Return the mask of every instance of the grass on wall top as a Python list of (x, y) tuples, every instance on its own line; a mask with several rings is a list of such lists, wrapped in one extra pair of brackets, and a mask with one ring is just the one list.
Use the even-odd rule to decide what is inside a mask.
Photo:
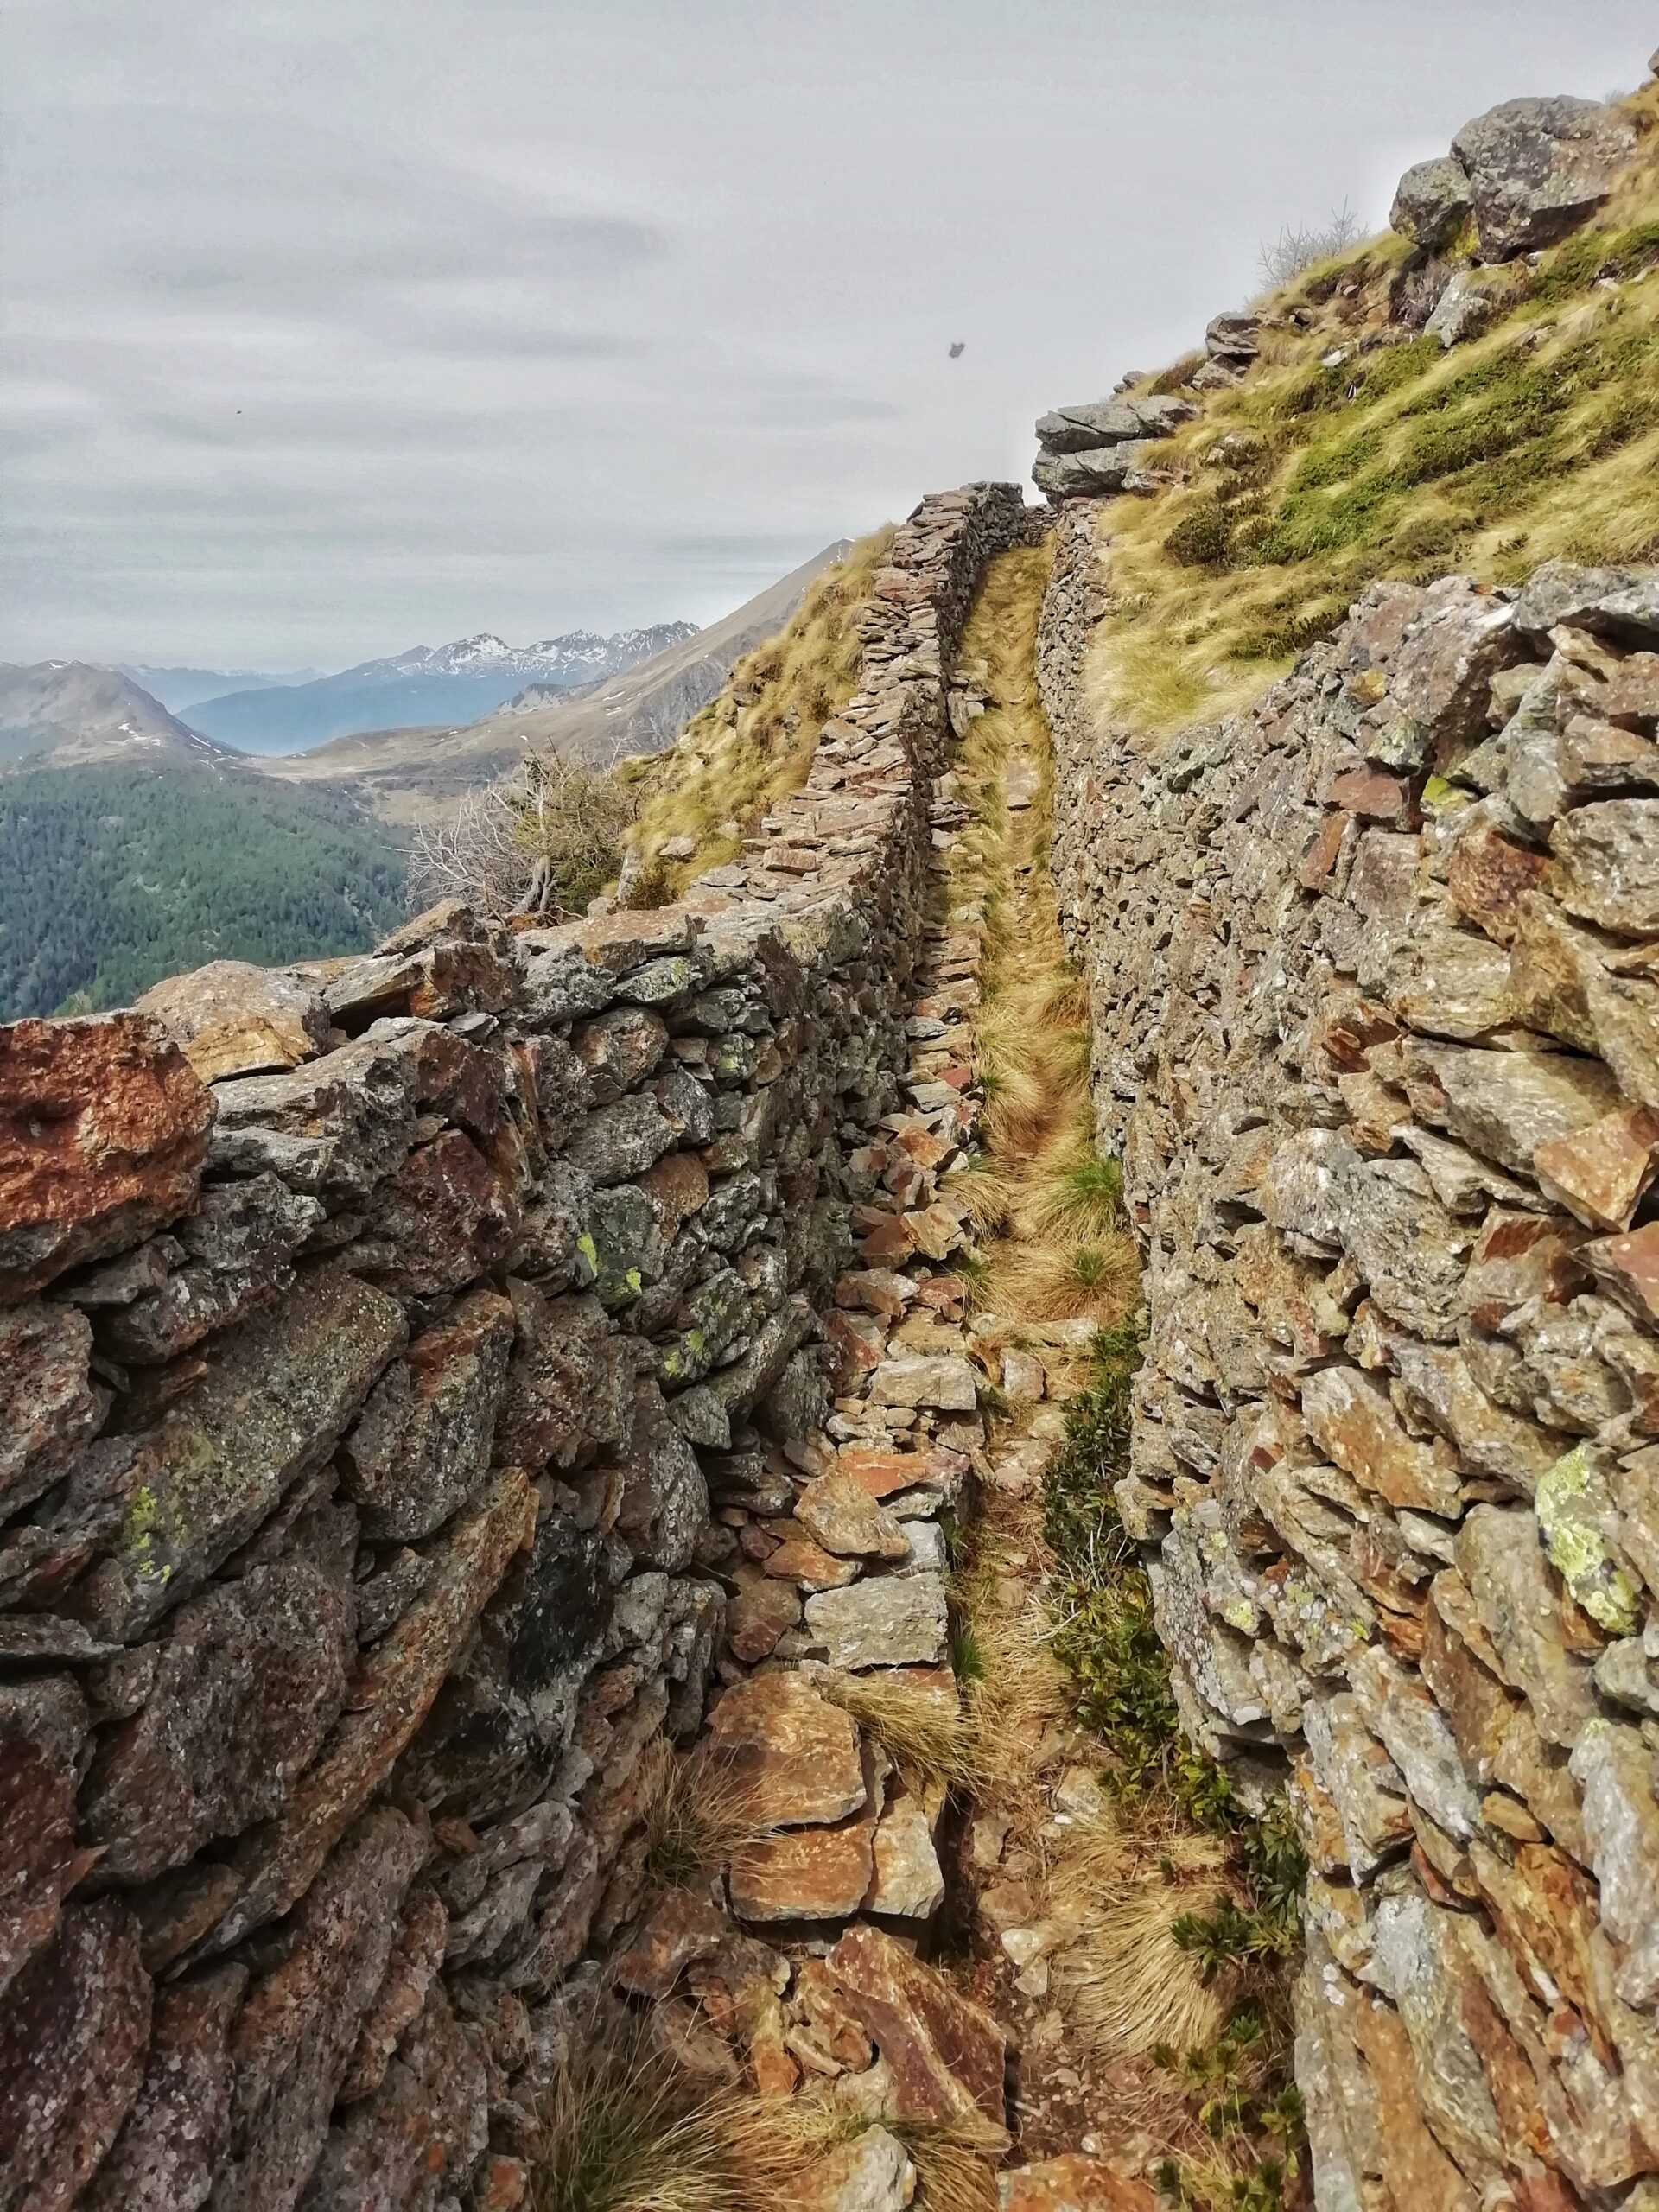
[[(894, 530), (889, 525), (855, 543), (844, 558), (816, 578), (783, 631), (739, 660), (720, 694), (690, 720), (674, 747), (642, 768), (645, 790), (631, 840), (642, 856), (639, 889), (654, 903), (676, 899), (696, 875), (735, 856), (742, 840), (777, 802), (804, 784), (823, 723), (847, 705), (859, 685), (857, 613), (893, 544)], [(686, 835), (696, 841), (694, 856), (677, 862), (661, 858), (663, 843)]]

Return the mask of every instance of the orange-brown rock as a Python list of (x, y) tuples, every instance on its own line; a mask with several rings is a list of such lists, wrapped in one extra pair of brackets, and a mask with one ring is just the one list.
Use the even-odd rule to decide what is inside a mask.
[(908, 1557), (910, 1546), (899, 1523), (879, 1506), (872, 1494), (838, 1463), (831, 1471), (808, 1484), (798, 1498), (795, 1510), (798, 1521), (825, 1550), (836, 1556), (897, 1560)]
[(867, 1795), (856, 1729), (849, 1713), (820, 1695), (799, 1674), (777, 1671), (755, 1675), (726, 1692), (712, 1714), (708, 1738), (712, 1753), (729, 1761), (752, 1796), (754, 1816), (760, 1823), (793, 1826), (835, 1821), (863, 1806)]
[(1539, 1146), (1533, 1159), (1542, 1187), (1591, 1227), (1622, 1230), (1627, 1227), (1643, 1195), (1659, 1167), (1659, 1116), (1643, 1107), (1625, 1107), (1569, 1134)]
[(899, 2118), (944, 2123), (1004, 2125), (1006, 2115), (1004, 2082), (1006, 2038), (991, 2017), (965, 1998), (934, 1968), (916, 1958), (884, 1931), (862, 1922), (846, 1931), (830, 1957), (830, 1967), (853, 2011), (893, 2070), (896, 2113)]
[(135, 1001), (134, 1012), (154, 1016), (179, 1045), (202, 1082), (292, 1068), (327, 1046), (330, 1025), (320, 990), (292, 971), (262, 969), (243, 961), (222, 960), (156, 984)]
[(0, 1303), (14, 1303), (70, 1267), (122, 1249), (185, 1212), (195, 1200), (214, 1110), (212, 1096), (161, 1025), (137, 1014), (124, 1013), (70, 1021), (24, 1020), (0, 1027)]
[(1582, 1255), (1599, 1281), (1640, 1319), (1659, 1324), (1659, 1223), (1650, 1223), (1632, 1232), (1585, 1246)]
[(1074, 2152), (997, 2176), (1000, 2212), (1154, 2212), (1159, 2200), (1146, 2183), (1093, 2158)]
[(870, 1885), (873, 1872), (872, 1822), (861, 1815), (837, 1826), (787, 1830), (742, 1847), (731, 1859), (728, 1884), (733, 1910), (745, 1920), (766, 1922), (842, 1918), (858, 1910)]

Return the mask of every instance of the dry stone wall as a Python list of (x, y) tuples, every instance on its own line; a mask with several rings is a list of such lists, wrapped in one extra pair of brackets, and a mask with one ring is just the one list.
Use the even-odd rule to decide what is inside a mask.
[(518, 933), (451, 906), (423, 918), (366, 958), (265, 973), (223, 963), (156, 988), (133, 1013), (0, 1031), (0, 2212), (510, 2206), (520, 2201), (537, 2091), (557, 2058), (560, 1986), (639, 1901), (638, 1822), (654, 1740), (695, 1732), (728, 1604), (720, 1501), (767, 1491), (824, 1413), (836, 1353), (818, 1313), (852, 1248), (860, 1153), (904, 1076), (951, 652), (983, 563), (1031, 527), (1015, 486), (977, 486), (925, 501), (900, 532), (861, 621), (863, 688), (823, 733), (807, 785), (680, 906)]
[(1096, 719), (1083, 680), (1090, 639), (1112, 613), (1095, 505), (1064, 511), (1041, 640), (1042, 688), (1058, 750), (1057, 848), (1066, 930), (1090, 981), (1099, 1117), (1145, 1251), (1150, 1330), (1120, 1510), (1146, 1552), (1185, 1725), (1256, 1792), (1285, 1787), (1311, 1861), (1297, 2050), (1321, 2209), (1649, 2204), (1659, 2179), (1659, 1217), (1651, 1192), (1659, 1138), (1659, 573), (1542, 568), (1517, 596), (1453, 575), (1425, 588), (1381, 584), (1250, 713), (1157, 745)]

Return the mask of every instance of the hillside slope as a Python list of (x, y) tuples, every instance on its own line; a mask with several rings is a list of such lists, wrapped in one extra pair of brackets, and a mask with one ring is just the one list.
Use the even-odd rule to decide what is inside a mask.
[(302, 754), (265, 760), (264, 772), (292, 782), (349, 785), (384, 822), (400, 826), (442, 817), (464, 791), (493, 780), (518, 762), (529, 747), (550, 747), (569, 757), (607, 762), (617, 754), (656, 751), (670, 742), (685, 718), (718, 691), (738, 657), (783, 627), (814, 577), (846, 550), (842, 543), (830, 546), (720, 620), (573, 698), (548, 703), (531, 696), (460, 728), (414, 728), (343, 738)]
[(0, 768), (26, 760), (66, 766), (99, 761), (223, 757), (221, 751), (186, 726), (129, 676), (118, 671), (78, 662), (48, 662), (29, 664), (0, 664)]
[(91, 1009), (126, 1003), (159, 978), (221, 957), (271, 963), (365, 949), (401, 917), (404, 856), (396, 841), (343, 797), (324, 791), (293, 791), (238, 765), (218, 768), (175, 759), (159, 763), (26, 766), (0, 777), (0, 1020), (56, 1012), (70, 1001)]
[[(1231, 388), (1205, 389), (1202, 355), (1128, 388), (1129, 398), (1197, 390), (1202, 412), (1147, 454), (1159, 496), (1115, 498), (1101, 509), (1100, 536), (1110, 541), (1116, 614), (1090, 670), (1101, 709), (1155, 729), (1247, 705), (1302, 647), (1330, 632), (1367, 584), (1382, 577), (1421, 582), (1459, 569), (1510, 583), (1550, 556), (1597, 562), (1652, 559), (1659, 550), (1659, 87), (1650, 85), (1618, 111), (1635, 126), (1639, 149), (1592, 221), (1559, 245), (1493, 267), (1475, 264), (1468, 235), (1428, 257), (1392, 232), (1314, 269), (1259, 305), (1242, 375)], [(1430, 305), (1455, 276), (1474, 298), (1466, 331), (1448, 345), (1423, 325)]]

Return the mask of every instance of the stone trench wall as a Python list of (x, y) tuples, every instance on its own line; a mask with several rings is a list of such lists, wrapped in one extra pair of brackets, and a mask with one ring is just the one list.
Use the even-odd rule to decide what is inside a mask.
[(763, 1501), (825, 1408), (832, 1349), (817, 1312), (850, 1250), (851, 1159), (899, 1093), (936, 796), (950, 728), (949, 658), (985, 561), (1032, 528), (1016, 486), (985, 485), (927, 499), (901, 531), (861, 619), (862, 690), (823, 733), (808, 785), (680, 906), (516, 933), (450, 906), (416, 922), (369, 957), (267, 972), (223, 963), (156, 988), (133, 1013), (0, 1030), (0, 2207), (168, 2212), (513, 2205), (524, 2189), (529, 2113), (557, 2054), (559, 1986), (639, 1900), (637, 1827), (655, 1739), (696, 1732), (726, 1609), (721, 1500)]
[(1285, 1786), (1311, 1863), (1296, 2051), (1322, 2211), (1659, 2202), (1659, 1216), (1648, 1190), (1659, 1146), (1659, 573), (1542, 568), (1517, 595), (1452, 575), (1425, 588), (1380, 584), (1249, 713), (1157, 745), (1097, 721), (1083, 679), (1090, 639), (1111, 611), (1096, 504), (1064, 511), (1041, 637), (1041, 683), (1058, 751), (1058, 860), (1065, 923), (1091, 989), (1099, 1119), (1144, 1250), (1150, 1325), (1121, 1512), (1146, 1553), (1185, 1725), (1258, 1793)]

